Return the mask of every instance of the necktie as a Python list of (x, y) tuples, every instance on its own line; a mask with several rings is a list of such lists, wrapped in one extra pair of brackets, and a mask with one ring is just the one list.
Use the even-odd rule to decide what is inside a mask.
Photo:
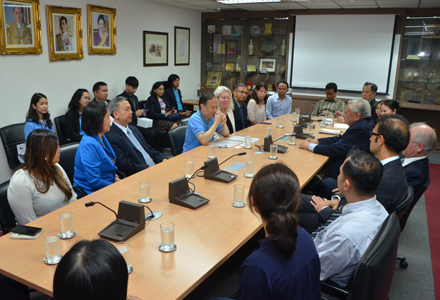
[(155, 165), (154, 161), (152, 160), (150, 156), (144, 149), (132, 132), (129, 129), (128, 131), (128, 136), (130, 140), (138, 151), (142, 154), (148, 166), (150, 167)]

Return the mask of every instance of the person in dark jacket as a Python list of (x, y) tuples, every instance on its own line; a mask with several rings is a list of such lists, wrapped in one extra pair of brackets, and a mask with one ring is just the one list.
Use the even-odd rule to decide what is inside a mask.
[(90, 101), (90, 96), (87, 90), (79, 88), (75, 91), (68, 106), (68, 110), (65, 115), (65, 126), (66, 136), (69, 142), (81, 142), (82, 136), (86, 133), (81, 129), (82, 117), (82, 113), (84, 108)]
[(179, 90), (180, 82), (180, 78), (179, 76), (175, 74), (171, 74), (168, 78), (168, 85), (165, 89), (165, 95), (169, 101), (171, 107), (175, 107), (182, 118), (187, 117), (189, 117), (192, 113), (192, 111), (188, 111), (183, 103), (183, 99), (182, 96), (180, 88)]

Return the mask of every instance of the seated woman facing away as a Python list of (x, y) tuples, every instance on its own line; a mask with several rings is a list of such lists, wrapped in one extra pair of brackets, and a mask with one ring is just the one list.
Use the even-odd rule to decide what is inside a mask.
[(32, 97), (28, 111), (26, 115), (26, 122), (24, 128), (25, 141), (29, 134), (36, 129), (46, 129), (54, 133), (52, 122), (50, 118), (50, 115), (48, 111), (48, 102), (47, 97), (43, 94), (39, 93), (35, 93)]
[(164, 95), (164, 84), (161, 82), (154, 83), (150, 92), (150, 96), (147, 100), (146, 107), (147, 105), (147, 117), (153, 120), (153, 127), (155, 127), (165, 131), (166, 132), (179, 126), (180, 124), (181, 115), (177, 111), (176, 107), (171, 107), (169, 103), (167, 98), (163, 97)]
[(248, 199), (250, 211), (257, 213), (261, 218), (266, 234), (266, 238), (262, 240), (260, 248), (254, 251), (243, 263), (240, 270), (240, 284), (236, 299), (321, 299), (320, 284), (320, 260), (310, 235), (303, 228), (299, 227), (296, 212), (299, 204), (300, 190), (299, 180), (293, 171), (283, 164), (272, 164), (264, 167), (255, 175), (250, 187)]
[(253, 125), (254, 125), (260, 122), (266, 121), (265, 107), (267, 100), (267, 85), (263, 82), (259, 82), (256, 86), (250, 100), (249, 100), (247, 108), (248, 110), (248, 114), (249, 118)]
[(77, 89), (71, 99), (68, 106), (68, 110), (65, 115), (65, 127), (67, 139), (71, 142), (80, 142), (82, 138), (85, 133), (81, 128), (82, 118), (82, 113), (85, 107), (90, 101), (90, 95), (86, 89)]
[(54, 277), (53, 288), (54, 299), (59, 300), (126, 300), (140, 300), (140, 298), (131, 295), (127, 296), (128, 275), (126, 262), (116, 247), (107, 241), (103, 240), (95, 240), (93, 241), (80, 241), (71, 248), (60, 261), (56, 269)]
[(71, 186), (68, 177), (62, 167), (58, 164), (60, 157), (60, 148), (58, 147), (56, 135), (48, 130), (36, 129), (28, 137), (26, 144), (25, 162), (23, 167), (15, 172), (10, 181), (8, 192), (8, 200), (19, 224), (24, 225), (35, 220), (40, 217), (76, 200), (77, 197)]
[(104, 134), (110, 131), (110, 116), (106, 104), (94, 101), (92, 101), (83, 109), (82, 120), (82, 129), (85, 133), (78, 148), (75, 159), (74, 178), (74, 185), (80, 187), (88, 194), (92, 193), (115, 182), (120, 180), (116, 175), (117, 168), (116, 165), (116, 157), (114, 152)]

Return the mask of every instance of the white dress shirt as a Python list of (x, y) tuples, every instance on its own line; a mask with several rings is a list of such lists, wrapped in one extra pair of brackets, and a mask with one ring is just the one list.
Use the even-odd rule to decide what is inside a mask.
[(320, 281), (330, 279), (342, 287), (346, 286), (357, 265), (365, 251), (375, 236), (379, 228), (388, 215), (384, 207), (374, 197), (370, 199), (354, 203), (349, 203), (344, 206), (342, 210), (342, 215), (323, 230), (315, 237), (314, 242), (321, 261), (321, 272)]

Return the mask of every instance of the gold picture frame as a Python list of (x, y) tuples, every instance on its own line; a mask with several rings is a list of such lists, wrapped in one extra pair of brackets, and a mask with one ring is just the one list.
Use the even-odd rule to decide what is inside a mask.
[(116, 55), (116, 9), (99, 6), (89, 4), (87, 5), (88, 15), (88, 54), (101, 54)]
[(49, 61), (69, 60), (82, 59), (84, 58), (82, 41), (83, 40), (83, 36), (81, 16), (81, 9), (68, 7), (52, 6), (47, 5), (46, 7), (48, 31), (49, 53)]
[(206, 84), (206, 88), (216, 88), (220, 85), (222, 74), (222, 72), (208, 72), (207, 80)]
[(41, 32), (40, 5), (39, 0), (23, 0), (17, 1), (1, 0), (2, 6), (0, 12), (0, 54), (7, 55), (42, 54)]

